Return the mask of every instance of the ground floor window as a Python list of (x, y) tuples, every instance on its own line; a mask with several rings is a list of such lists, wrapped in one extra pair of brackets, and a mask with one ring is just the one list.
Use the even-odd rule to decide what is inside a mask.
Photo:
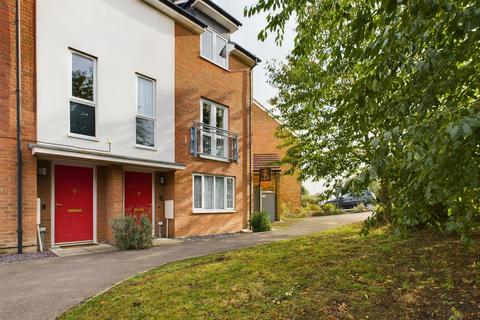
[(232, 177), (218, 176), (199, 174), (193, 174), (193, 210), (199, 212), (217, 212), (234, 210), (235, 204), (235, 179)]

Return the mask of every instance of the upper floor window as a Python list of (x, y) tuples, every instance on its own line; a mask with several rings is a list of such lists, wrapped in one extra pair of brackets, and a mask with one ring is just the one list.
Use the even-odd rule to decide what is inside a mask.
[(224, 68), (228, 68), (228, 62), (227, 43), (228, 43), (227, 39), (216, 33), (210, 29), (207, 29), (201, 36), (201, 56), (223, 67)]
[(71, 82), (70, 105), (70, 133), (91, 137), (96, 137), (96, 89), (97, 85), (96, 74), (96, 59), (81, 53), (71, 51)]
[(156, 84), (154, 80), (137, 74), (137, 103), (136, 126), (136, 144), (142, 146), (151, 147), (155, 147), (155, 104), (155, 88)]
[(228, 108), (206, 100), (202, 100), (201, 118), (201, 122), (204, 126), (201, 137), (202, 143), (202, 153), (218, 157), (226, 158), (228, 154), (228, 136), (225, 134), (228, 129)]

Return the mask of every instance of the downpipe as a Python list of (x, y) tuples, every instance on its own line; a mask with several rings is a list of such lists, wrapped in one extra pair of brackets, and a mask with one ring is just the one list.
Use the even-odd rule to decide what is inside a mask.
[(254, 192), (253, 183), (253, 168), (252, 151), (253, 147), (252, 143), (253, 139), (253, 130), (252, 123), (253, 123), (252, 119), (253, 113), (252, 114), (253, 106), (253, 70), (257, 64), (256, 62), (255, 65), (251, 67), (249, 71), (250, 79), (250, 100), (248, 121), (249, 131), (249, 189), (250, 187), (249, 194), (249, 215), (247, 223), (248, 223), (249, 229), (251, 229), (251, 220), (253, 209), (253, 190)]
[(16, 147), (17, 157), (17, 239), (18, 255), (23, 253), (23, 214), (22, 195), (23, 187), (22, 183), (23, 171), (22, 144), (21, 135), (22, 135), (21, 124), (21, 47), (21, 40), (20, 29), (21, 25), (20, 16), (20, 0), (16, 0), (16, 14), (15, 18), (16, 30), (16, 137), (17, 143)]

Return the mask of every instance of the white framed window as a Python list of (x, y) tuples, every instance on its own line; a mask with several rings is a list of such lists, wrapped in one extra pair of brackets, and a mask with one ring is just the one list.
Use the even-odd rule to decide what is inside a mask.
[(153, 79), (137, 74), (137, 93), (136, 124), (136, 146), (155, 148), (155, 109), (156, 104), (155, 100), (156, 90), (156, 83)]
[(229, 40), (222, 36), (211, 29), (208, 28), (201, 36), (201, 56), (228, 70), (228, 49), (227, 45)]
[(220, 176), (201, 174), (193, 174), (193, 211), (197, 213), (222, 212), (231, 212), (235, 210), (235, 178), (231, 177)]
[(70, 129), (70, 134), (83, 137), (96, 138), (96, 130), (97, 88), (97, 74), (96, 76), (97, 61), (95, 58), (79, 52), (70, 50), (71, 62), (70, 87), (69, 117)]
[(228, 129), (229, 108), (210, 101), (203, 99), (201, 101), (201, 122), (204, 126), (201, 137), (201, 153), (217, 157), (226, 158), (228, 154), (228, 136), (226, 133)]

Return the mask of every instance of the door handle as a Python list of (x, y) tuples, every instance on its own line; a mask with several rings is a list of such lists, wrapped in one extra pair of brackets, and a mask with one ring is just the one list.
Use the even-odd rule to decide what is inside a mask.
[(56, 203), (56, 206), (59, 207), (63, 206), (63, 204)]

